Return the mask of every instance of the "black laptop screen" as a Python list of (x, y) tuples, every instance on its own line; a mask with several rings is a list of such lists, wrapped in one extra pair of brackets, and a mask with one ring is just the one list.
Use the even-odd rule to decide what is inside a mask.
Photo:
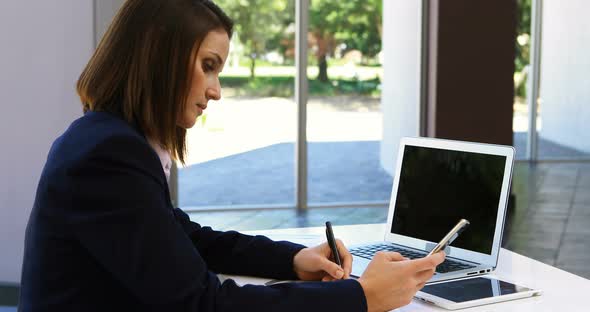
[(491, 254), (503, 179), (507, 158), (503, 156), (412, 146), (405, 146), (393, 219), (391, 233), (422, 239), (436, 243), (446, 235), (460, 219), (467, 219), (470, 223), (469, 227), (453, 242), (452, 246), (487, 254)]

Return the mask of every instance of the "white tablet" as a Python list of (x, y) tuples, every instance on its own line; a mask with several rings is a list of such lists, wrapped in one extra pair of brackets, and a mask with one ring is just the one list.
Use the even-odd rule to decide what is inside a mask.
[(426, 286), (414, 296), (419, 300), (439, 306), (446, 309), (453, 310), (488, 304), (511, 300), (540, 295), (542, 291), (532, 289), (495, 278), (491, 276), (477, 277), (448, 281), (426, 285)]

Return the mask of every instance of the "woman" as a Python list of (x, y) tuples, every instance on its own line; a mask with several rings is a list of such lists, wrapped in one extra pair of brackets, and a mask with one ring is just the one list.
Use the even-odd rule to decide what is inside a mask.
[[(40, 180), (26, 235), (19, 311), (289, 311), (302, 310), (375, 311), (391, 309), (408, 303), (416, 291), (432, 276), (435, 266), (443, 260), (443, 255), (405, 262), (398, 253), (379, 253), (359, 280), (349, 279), (352, 257), (340, 241), (338, 246), (343, 259), (343, 269), (331, 261), (329, 247), (325, 244), (310, 248), (287, 242), (275, 242), (261, 236), (248, 236), (233, 232), (219, 232), (192, 222), (184, 212), (171, 206), (167, 182), (171, 159), (184, 161), (186, 129), (191, 128), (210, 100), (220, 98), (219, 74), (227, 58), (233, 22), (211, 1), (186, 0), (128, 0), (117, 15), (79, 79), (77, 87), (85, 115), (75, 121), (52, 145)], [(238, 286), (231, 280), (220, 283), (215, 273), (250, 275), (273, 278), (331, 282), (290, 283), (271, 286)]]

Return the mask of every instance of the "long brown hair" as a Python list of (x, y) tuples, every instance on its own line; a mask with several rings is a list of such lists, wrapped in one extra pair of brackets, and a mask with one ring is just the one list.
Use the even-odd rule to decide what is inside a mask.
[(82, 73), (77, 83), (77, 89), (84, 111), (104, 111), (119, 114), (128, 122), (138, 126), (146, 137), (154, 139), (176, 159), (184, 164), (186, 152), (186, 130), (176, 125), (177, 117), (183, 113), (191, 82), (196, 53), (202, 41), (209, 32), (216, 29), (224, 29), (231, 38), (233, 26), (232, 20), (213, 2), (206, 0), (127, 0), (117, 14)]

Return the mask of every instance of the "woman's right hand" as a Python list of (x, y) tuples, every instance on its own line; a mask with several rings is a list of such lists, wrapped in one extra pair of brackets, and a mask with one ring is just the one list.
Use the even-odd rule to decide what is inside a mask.
[(363, 274), (358, 280), (364, 291), (367, 302), (369, 312), (378, 311), (388, 311), (409, 304), (414, 296), (434, 274), (437, 265), (443, 262), (445, 258), (444, 252), (439, 252), (433, 255), (419, 259), (409, 260), (405, 258), (396, 252), (377, 252), (374, 257)]

